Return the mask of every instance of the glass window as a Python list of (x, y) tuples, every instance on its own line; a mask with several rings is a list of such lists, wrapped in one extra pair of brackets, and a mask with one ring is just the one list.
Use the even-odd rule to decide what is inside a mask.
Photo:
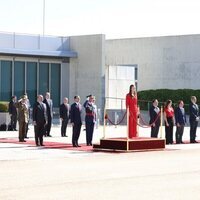
[(36, 102), (37, 90), (37, 63), (35, 62), (27, 62), (27, 79), (26, 84), (27, 82), (26, 91), (28, 95), (31, 106), (34, 106), (32, 105)]
[(39, 94), (45, 95), (45, 93), (49, 91), (49, 64), (47, 63), (40, 63), (39, 66)]
[(0, 97), (2, 101), (9, 101), (11, 99), (12, 93), (12, 61), (1, 61), (1, 74), (0, 72), (1, 77), (0, 92)]
[(25, 62), (17, 61), (15, 61), (14, 64), (14, 95), (16, 95), (18, 99), (24, 94), (25, 90)]
[(60, 64), (51, 64), (51, 97), (53, 101), (53, 106), (55, 107), (59, 107), (60, 103)]
[(115, 79), (113, 80), (117, 79), (117, 71), (116, 66), (109, 66), (109, 79)]

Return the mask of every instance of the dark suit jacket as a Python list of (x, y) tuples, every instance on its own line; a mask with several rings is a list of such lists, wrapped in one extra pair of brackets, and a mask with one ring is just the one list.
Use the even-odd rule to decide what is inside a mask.
[(196, 105), (192, 103), (190, 103), (189, 108), (189, 118), (190, 122), (192, 122), (196, 121), (196, 117), (200, 116), (199, 115), (199, 109), (197, 103)]
[(50, 105), (47, 101), (47, 99), (44, 99), (43, 102), (44, 103), (46, 104), (47, 114), (48, 118), (52, 118), (53, 116), (53, 103), (51, 99), (48, 101), (50, 101)]
[(60, 118), (67, 120), (66, 119), (68, 120), (69, 118), (69, 103), (67, 107), (64, 103), (60, 105), (60, 110), (59, 108), (60, 114)]
[(40, 123), (44, 123), (45, 124), (47, 120), (46, 110), (45, 105), (42, 104), (41, 106), (38, 102), (36, 102), (33, 107), (33, 114), (32, 112), (33, 121), (36, 121), (36, 125), (38, 123), (42, 124)]
[(16, 117), (17, 113), (17, 110), (14, 102), (12, 101), (11, 100), (9, 104), (9, 108), (8, 111), (9, 109), (9, 114), (15, 115)]
[(186, 118), (185, 109), (183, 113), (179, 107), (178, 106), (175, 110), (175, 115), (176, 125), (178, 123), (182, 125), (185, 125), (186, 121)]
[(78, 124), (82, 124), (81, 115), (81, 111), (77, 105), (78, 104), (74, 103), (71, 105), (70, 115), (71, 121), (71, 123)]
[[(158, 113), (155, 111), (155, 107), (152, 105), (149, 110), (150, 120), (149, 124), (152, 124), (152, 123), (156, 122), (155, 123), (158, 126), (160, 125), (160, 117), (158, 117)], [(156, 119), (158, 120), (155, 122)], [(159, 118), (157, 119), (157, 117)]]

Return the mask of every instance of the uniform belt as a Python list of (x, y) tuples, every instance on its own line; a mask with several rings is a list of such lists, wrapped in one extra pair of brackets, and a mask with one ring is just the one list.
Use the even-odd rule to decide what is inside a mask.
[(86, 113), (86, 116), (94, 116), (94, 114), (92, 113)]

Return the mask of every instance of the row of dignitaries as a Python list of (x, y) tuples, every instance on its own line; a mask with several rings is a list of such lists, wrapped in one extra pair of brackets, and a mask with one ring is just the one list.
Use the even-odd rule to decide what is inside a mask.
[[(186, 115), (184, 107), (184, 103), (181, 99), (178, 103), (176, 108), (174, 109), (172, 105), (172, 101), (171, 100), (167, 100), (165, 104), (164, 111), (165, 130), (166, 144), (173, 144), (173, 126), (176, 125), (176, 129), (175, 136), (176, 144), (179, 144), (184, 143), (182, 137), (183, 139), (184, 128), (186, 124)], [(199, 117), (199, 108), (197, 104), (197, 98), (194, 96), (192, 96), (191, 99), (189, 106), (189, 112), (190, 132), (190, 143), (197, 143), (196, 138), (196, 133), (198, 125)], [(154, 99), (151, 106), (149, 110), (150, 120), (149, 125), (150, 123), (151, 129), (151, 137), (158, 137), (159, 128), (160, 124), (160, 110), (158, 107), (158, 100)]]
[[(80, 102), (80, 97), (75, 95), (74, 99), (74, 103), (70, 106), (68, 103), (68, 98), (64, 97), (63, 104), (60, 105), (60, 118), (62, 123), (61, 126), (61, 136), (63, 137), (67, 137), (66, 132), (67, 126), (69, 119), (71, 120), (72, 128), (72, 143), (73, 147), (81, 147), (78, 143), (79, 138), (81, 130), (82, 123), (81, 116), (82, 110), (82, 106)], [(86, 100), (83, 106), (85, 109), (85, 116), (86, 136), (86, 144), (91, 147), (93, 137), (94, 127), (97, 117), (97, 109), (95, 103), (95, 97), (92, 95), (88, 95)]]
[[(167, 100), (165, 104), (164, 111), (165, 132), (166, 144), (173, 144), (173, 126), (176, 125), (176, 131), (175, 136), (176, 140), (176, 144), (180, 144), (183, 143), (182, 138), (186, 121), (186, 116), (184, 108), (184, 102), (181, 100), (179, 101), (177, 106), (174, 112), (174, 108), (172, 106), (172, 102), (171, 100)], [(156, 99), (155, 98), (152, 102), (152, 106), (151, 106), (149, 111), (150, 117), (151, 133), (151, 137), (158, 137), (158, 135), (160, 124), (160, 110), (158, 107), (158, 100)]]

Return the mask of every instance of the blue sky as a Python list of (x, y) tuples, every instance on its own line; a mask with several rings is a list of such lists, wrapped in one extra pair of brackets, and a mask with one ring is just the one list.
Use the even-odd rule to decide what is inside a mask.
[[(106, 34), (107, 39), (117, 38), (144, 37), (153, 36), (172, 35), (195, 34), (200, 34), (200, 28), (199, 24), (200, 14), (200, 0), (45, 0), (45, 35), (61, 35), (66, 36), (75, 35), (98, 34)], [(44, 0), (0, 0), (0, 31), (5, 32), (12, 32), (34, 34), (43, 34), (43, 4)]]

